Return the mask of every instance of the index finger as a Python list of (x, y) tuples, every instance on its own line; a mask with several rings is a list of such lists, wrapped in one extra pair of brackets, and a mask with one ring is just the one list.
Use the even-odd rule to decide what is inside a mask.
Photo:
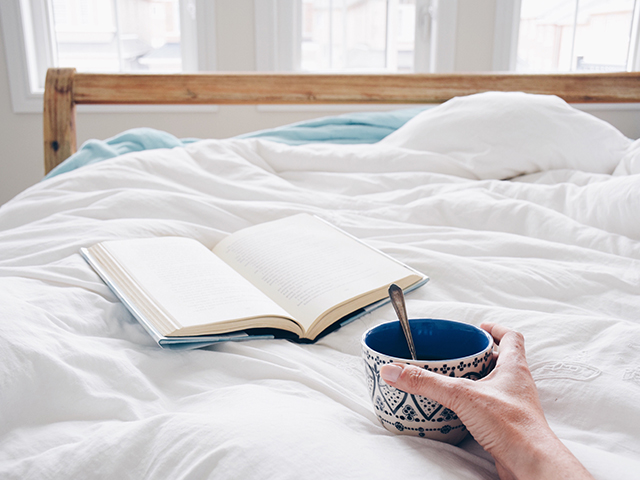
[(520, 333), (507, 327), (501, 325), (489, 323), (484, 323), (480, 326), (494, 337), (495, 342), (499, 345), (499, 352), (497, 358), (497, 362), (496, 366), (506, 361), (521, 361), (525, 356), (524, 336)]
[(482, 323), (481, 328), (490, 333), (498, 345), (502, 339), (511, 329), (502, 325), (491, 323)]

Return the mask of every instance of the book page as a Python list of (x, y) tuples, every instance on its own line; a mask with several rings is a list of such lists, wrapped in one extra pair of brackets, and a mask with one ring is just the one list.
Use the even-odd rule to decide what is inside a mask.
[(207, 324), (228, 322), (241, 318), (271, 316), (290, 317), (285, 311), (200, 243), (192, 239), (173, 237), (158, 237), (152, 238), (105, 242), (101, 245), (149, 296), (171, 316), (179, 326), (188, 328)]
[(373, 249), (317, 218), (310, 215), (302, 214), (273, 222), (257, 225), (235, 233), (218, 244), (213, 251), (285, 309), (307, 329), (317, 317), (327, 310), (354, 297), (401, 279), (416, 272)]

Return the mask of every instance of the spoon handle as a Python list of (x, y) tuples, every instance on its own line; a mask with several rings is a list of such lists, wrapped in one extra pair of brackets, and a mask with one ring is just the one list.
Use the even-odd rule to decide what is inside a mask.
[(415, 348), (409, 323), (407, 316), (404, 296), (401, 288), (395, 284), (391, 284), (388, 291), (392, 304), (399, 319), (407, 342), (412, 359), (417, 360), (416, 350)]

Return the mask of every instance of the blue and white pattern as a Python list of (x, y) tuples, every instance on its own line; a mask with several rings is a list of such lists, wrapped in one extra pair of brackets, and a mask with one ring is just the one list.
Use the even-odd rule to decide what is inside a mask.
[[(406, 434), (435, 439), (455, 444), (462, 440), (467, 434), (466, 428), (453, 411), (430, 399), (422, 396), (409, 394), (388, 385), (380, 377), (380, 366), (395, 361), (370, 349), (365, 345), (363, 351), (367, 383), (376, 414), (385, 428), (396, 433)], [(483, 377), (489, 373), (493, 367), (492, 347), (475, 356), (455, 361), (434, 361), (416, 362), (422, 367), (428, 370), (449, 376), (469, 378), (475, 380)]]

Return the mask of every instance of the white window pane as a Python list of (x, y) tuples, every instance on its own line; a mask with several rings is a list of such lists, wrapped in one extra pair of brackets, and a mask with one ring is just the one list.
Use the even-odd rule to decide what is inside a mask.
[(573, 40), (573, 24), (575, 17), (575, 0), (522, 0), (517, 59), (517, 71), (551, 71), (568, 70), (570, 65), (572, 38)]
[(634, 4), (634, 0), (599, 0), (590, 2), (585, 1), (581, 2), (578, 14), (574, 52), (575, 66), (576, 71), (626, 71), (627, 57), (629, 48), (632, 17)]
[(301, 69), (307, 71), (327, 70), (331, 68), (331, 17), (330, 0), (303, 0), (302, 5), (302, 28), (301, 51)]
[(301, 0), (301, 71), (412, 71), (415, 28), (415, 0)]
[(543, 72), (587, 70), (598, 71), (625, 70), (629, 46), (634, 0), (522, 0), (516, 70), (526, 72)]
[(93, 72), (180, 72), (182, 68), (180, 46), (180, 31), (179, 0), (52, 0), (55, 37), (55, 46), (57, 50), (58, 67), (75, 67), (80, 71)]

